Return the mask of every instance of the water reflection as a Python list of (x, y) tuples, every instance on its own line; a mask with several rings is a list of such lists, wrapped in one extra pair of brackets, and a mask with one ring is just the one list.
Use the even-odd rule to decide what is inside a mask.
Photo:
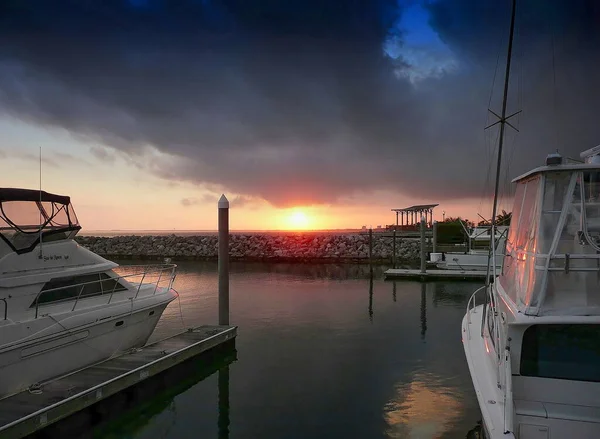
[(394, 438), (429, 438), (440, 437), (444, 434), (451, 432), (463, 409), (459, 396), (459, 389), (444, 385), (440, 377), (430, 373), (419, 372), (415, 374), (411, 382), (407, 383), (403, 382), (397, 385), (394, 398), (384, 406), (384, 417), (388, 427), (386, 433), (387, 437)]
[(427, 329), (427, 303), (426, 305), (427, 297), (427, 284), (422, 282), (421, 287), (421, 300), (420, 309), (421, 331), (421, 339), (424, 340)]
[(369, 318), (372, 324), (373, 320), (373, 274), (372, 271), (369, 280), (369, 309), (368, 307), (369, 313)]
[(34, 435), (30, 438), (93, 437), (107, 439), (139, 436), (146, 430), (152, 430), (152, 437), (170, 437), (170, 431), (178, 421), (177, 396), (219, 371), (218, 383), (219, 397), (218, 405), (219, 411), (218, 421), (219, 438), (229, 439), (229, 365), (237, 360), (237, 352), (232, 344), (224, 344), (201, 358), (193, 358), (171, 369), (145, 381), (127, 390), (112, 396), (62, 421), (50, 426), (39, 432), (39, 436)]
[[(231, 320), (244, 332), (236, 344), (243, 362), (219, 373), (175, 397), (163, 398), (163, 413), (139, 410), (137, 428), (123, 421), (105, 437), (154, 438), (166, 434), (170, 438), (230, 438), (258, 437), (266, 439), (316, 437), (466, 438), (477, 438), (476, 420), (481, 417), (460, 341), (460, 324), (468, 298), (476, 285), (470, 282), (452, 283), (397, 281), (388, 282), (383, 279), (383, 267), (374, 265), (372, 274), (368, 264), (352, 266), (293, 264), (232, 263), (231, 290)], [(186, 326), (211, 323), (217, 319), (217, 264), (190, 261), (179, 264), (180, 274), (176, 281)], [(176, 303), (167, 309), (157, 329), (164, 337), (183, 327)], [(374, 322), (374, 307), (378, 309), (378, 321)], [(364, 315), (365, 301), (369, 319)]]
[[(301, 277), (304, 279), (312, 279), (319, 280), (324, 279), (335, 280), (368, 279), (372, 274), (377, 279), (383, 277), (384, 272), (392, 266), (385, 265), (355, 264), (343, 264), (329, 263), (325, 264), (303, 263), (275, 263), (247, 262), (231, 261), (230, 266), (231, 272), (243, 273), (278, 274), (289, 275)], [(201, 273), (213, 273), (217, 271), (217, 263), (212, 261), (171, 261), (180, 267), (180, 271), (192, 271), (196, 274)], [(136, 261), (118, 261), (122, 263), (136, 263)]]
[(433, 287), (433, 304), (435, 308), (439, 305), (448, 306), (459, 306), (461, 307), (466, 306), (468, 300), (471, 295), (480, 285), (474, 282), (450, 282), (446, 283), (436, 282), (431, 284)]
[(230, 422), (229, 413), (230, 406), (229, 397), (229, 365), (228, 365), (221, 368), (218, 373), (218, 406), (219, 410), (218, 421), (218, 439), (229, 439), (229, 426)]

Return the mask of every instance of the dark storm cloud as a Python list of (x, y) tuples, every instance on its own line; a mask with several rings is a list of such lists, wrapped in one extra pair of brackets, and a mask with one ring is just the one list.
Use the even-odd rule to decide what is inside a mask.
[[(403, 11), (393, 0), (217, 1), (157, 1), (49, 2), (41, 1), (0, 3), (0, 105), (7, 112), (32, 122), (62, 126), (79, 136), (90, 137), (125, 153), (133, 163), (171, 180), (191, 181), (284, 205), (330, 202), (357, 191), (387, 189), (430, 199), (480, 197), (489, 158), (482, 131), (500, 38), (508, 29), (508, 2), (441, 0), (430, 3), (431, 24), (458, 59), (459, 70), (415, 84), (394, 74), (399, 70), (419, 68), (407, 59), (392, 60), (383, 53), (384, 42), (393, 35), (401, 44), (403, 34), (393, 26)], [(519, 11), (521, 47), (522, 94), (513, 93), (512, 108), (522, 101), (523, 114), (511, 174), (541, 162), (546, 153), (558, 147), (572, 156), (594, 144), (600, 138), (592, 110), (599, 90), (593, 70), (597, 63), (593, 26), (573, 24), (580, 18), (593, 23), (593, 8), (585, 3), (552, 9), (539, 0)], [(547, 29), (549, 19), (556, 39), (557, 95), (552, 94), (551, 54)], [(96, 148), (93, 155), (106, 161), (112, 154)], [(553, 128), (555, 101), (560, 108), (558, 129)], [(170, 156), (147, 155), (149, 145)]]

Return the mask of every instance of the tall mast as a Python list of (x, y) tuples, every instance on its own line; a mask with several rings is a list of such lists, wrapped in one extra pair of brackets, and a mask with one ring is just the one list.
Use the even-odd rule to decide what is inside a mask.
[(498, 154), (496, 172), (494, 195), (492, 216), (491, 223), (491, 246), (493, 254), (494, 264), (493, 270), (496, 271), (495, 262), (495, 248), (496, 222), (499, 186), (503, 145), (505, 128), (507, 121), (512, 115), (507, 118), (506, 113), (508, 91), (512, 51), (514, 32), (515, 22), (516, 0), (512, 0), (512, 7), (508, 46), (503, 97), (501, 117), (499, 118), (500, 128)]
[[(510, 71), (514, 31), (516, 4), (516, 0), (512, 0), (511, 18), (509, 35), (504, 87), (502, 107), (502, 111), (500, 116), (490, 110), (491, 113), (498, 117), (499, 120), (488, 127), (487, 128), (500, 123), (499, 143), (495, 183), (490, 239), (490, 252), (488, 255), (488, 265), (486, 275), (485, 285), (488, 287), (496, 275), (496, 221), (500, 175), (505, 126), (511, 124), (506, 120), (518, 113), (518, 112), (507, 117), (506, 112), (509, 82)], [(486, 317), (486, 309), (488, 305), (489, 295), (486, 294), (483, 306), (481, 332), (482, 337), (484, 333), (484, 324)]]
[(507, 100), (509, 83), (512, 51), (514, 32), (515, 18), (516, 4), (516, 0), (512, 0), (512, 10), (508, 44), (507, 61), (505, 75), (502, 109), (500, 120), (500, 128), (498, 154), (496, 173), (492, 218), (492, 229), (495, 229), (497, 209), (498, 195), (501, 166), (502, 154), (505, 128), (507, 120), (506, 115)]

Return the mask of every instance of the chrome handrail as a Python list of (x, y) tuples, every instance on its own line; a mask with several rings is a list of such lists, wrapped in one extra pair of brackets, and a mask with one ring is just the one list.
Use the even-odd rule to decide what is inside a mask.
[[(133, 287), (137, 287), (136, 293), (133, 300), (137, 299), (142, 285), (147, 276), (158, 275), (157, 281), (148, 284), (155, 284), (153, 295), (155, 295), (161, 281), (168, 282), (167, 289), (171, 289), (175, 278), (177, 265), (175, 264), (154, 264), (152, 265), (129, 265), (119, 266), (116, 270), (128, 270), (135, 269), (134, 273), (119, 275), (105, 279), (99, 279), (93, 281), (58, 287), (42, 291), (36, 296), (35, 303), (35, 318), (38, 318), (40, 302), (40, 298), (47, 294), (54, 292), (76, 287), (80, 288), (79, 292), (74, 301), (72, 311), (74, 311), (81, 297), (86, 285), (91, 285), (100, 284), (101, 293), (82, 297), (94, 297), (103, 296), (110, 293), (102, 289), (103, 282), (114, 282), (107, 304), (111, 302), (119, 281), (124, 280)], [(56, 300), (48, 303), (54, 304), (73, 300), (73, 296), (69, 298)], [(142, 277), (139, 284), (131, 278)], [(100, 275), (102, 272), (90, 273)], [(125, 286), (129, 292), (133, 290)], [(163, 275), (168, 272), (168, 277)]]
[(470, 325), (471, 321), (471, 311), (477, 306), (476, 303), (476, 296), (478, 292), (487, 287), (485, 286), (487, 285), (483, 285), (474, 292), (471, 296), (468, 302), (467, 307), (467, 321)]

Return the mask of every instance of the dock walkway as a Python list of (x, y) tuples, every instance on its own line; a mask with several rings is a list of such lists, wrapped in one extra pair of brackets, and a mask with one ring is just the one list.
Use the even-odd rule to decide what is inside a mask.
[(46, 383), (41, 388), (39, 392), (24, 391), (13, 396), (0, 400), (0, 438), (21, 438), (83, 409), (93, 404), (160, 373), (186, 360), (205, 352), (235, 338), (237, 334), (237, 326), (200, 326), (175, 335), (86, 368), (71, 374)]
[(384, 272), (385, 279), (390, 279), (423, 280), (421, 281), (430, 280), (485, 280), (486, 276), (486, 271), (468, 270), (431, 269), (427, 269), (424, 273), (419, 269), (389, 269)]

